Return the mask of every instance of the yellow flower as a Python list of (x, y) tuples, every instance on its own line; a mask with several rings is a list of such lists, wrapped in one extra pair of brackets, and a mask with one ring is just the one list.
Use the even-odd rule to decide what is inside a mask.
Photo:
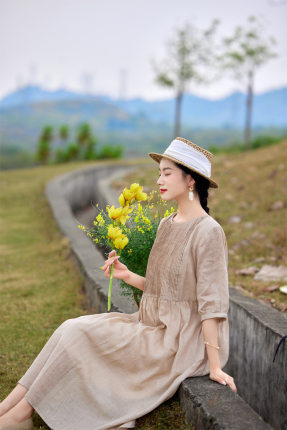
[(121, 216), (117, 221), (121, 223), (122, 225), (126, 225), (125, 224), (127, 220), (127, 219), (131, 218), (127, 216)]
[(120, 204), (121, 204), (122, 207), (124, 207), (126, 203), (125, 200), (124, 195), (123, 197), (123, 193), (119, 196), (119, 200), (118, 198)]
[(143, 218), (143, 219), (146, 224), (150, 224), (152, 222), (146, 217)]
[(134, 197), (134, 193), (129, 190), (126, 188), (124, 188), (123, 193), (123, 195), (126, 201), (131, 201)]
[[(126, 206), (122, 208), (122, 215), (125, 216), (126, 216), (133, 211), (133, 207)], [(130, 218), (129, 216), (128, 218)]]
[(137, 209), (140, 214), (143, 210), (142, 211), (142, 206), (139, 202), (138, 204), (138, 208)]
[(137, 183), (132, 183), (134, 184), (131, 184), (129, 190), (125, 187), (122, 193), (119, 197), (119, 202), (122, 207), (132, 204), (136, 201), (147, 200), (147, 197), (148, 198), (146, 193), (143, 193), (143, 187), (141, 186)]
[(140, 189), (143, 189), (143, 187), (139, 187), (141, 186), (137, 183), (133, 183), (132, 185), (131, 183), (130, 190), (131, 192), (136, 193), (138, 193), (136, 192)]
[(122, 249), (126, 246), (129, 241), (127, 237), (123, 235), (121, 237), (117, 237), (113, 242), (116, 248), (121, 249)]
[(147, 200), (147, 194), (145, 193), (140, 190), (136, 193), (135, 199), (136, 198), (137, 201), (146, 200)]
[(121, 215), (121, 208), (117, 208), (117, 210), (113, 204), (110, 209), (108, 211), (108, 215), (110, 218), (115, 220), (116, 219)]
[(110, 218), (115, 220), (120, 223), (124, 225), (126, 222), (126, 220), (130, 218), (128, 215), (128, 213), (132, 212), (133, 208), (131, 208), (128, 206), (123, 207), (119, 208), (115, 208), (113, 205), (109, 210), (108, 214)]
[[(96, 217), (97, 223), (98, 221), (99, 226), (101, 226), (105, 224), (105, 221), (101, 214), (97, 214), (99, 215)], [(95, 221), (94, 222), (95, 224)]]
[(118, 227), (114, 227), (113, 225), (109, 225), (108, 230), (108, 236), (113, 242), (118, 236), (119, 238), (122, 234), (122, 230)]

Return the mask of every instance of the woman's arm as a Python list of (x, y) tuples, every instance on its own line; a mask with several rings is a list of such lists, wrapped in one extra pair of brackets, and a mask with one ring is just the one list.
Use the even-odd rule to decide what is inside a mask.
[(128, 273), (127, 277), (123, 281), (130, 285), (131, 285), (143, 291), (144, 291), (145, 282), (146, 278), (139, 275), (129, 270)]
[(209, 377), (213, 380), (225, 385), (227, 384), (234, 392), (238, 392), (233, 378), (226, 373), (221, 370), (221, 365), (220, 363), (218, 349), (213, 347), (215, 346), (219, 346), (218, 343), (218, 318), (209, 318), (202, 321), (203, 333), (205, 341), (209, 343), (213, 346), (208, 345), (205, 344), (210, 365), (210, 373)]
[(217, 369), (221, 369), (221, 365), (220, 363), (218, 350), (215, 348), (213, 346), (219, 346), (218, 343), (218, 322), (217, 318), (209, 318), (211, 319), (206, 319), (202, 321), (203, 335), (205, 341), (212, 345), (212, 346), (209, 345), (205, 344), (210, 365), (210, 373)]

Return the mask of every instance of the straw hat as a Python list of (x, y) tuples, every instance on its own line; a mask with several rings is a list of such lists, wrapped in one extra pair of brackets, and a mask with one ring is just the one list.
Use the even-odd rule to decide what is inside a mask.
[(205, 178), (209, 180), (210, 187), (214, 188), (218, 188), (218, 184), (211, 178), (211, 161), (213, 157), (213, 154), (190, 141), (181, 137), (176, 137), (171, 143), (167, 149), (165, 150), (163, 154), (153, 153), (149, 153), (148, 155), (157, 162), (159, 163), (162, 158), (170, 159), (175, 162), (187, 167), (191, 170), (197, 173)]

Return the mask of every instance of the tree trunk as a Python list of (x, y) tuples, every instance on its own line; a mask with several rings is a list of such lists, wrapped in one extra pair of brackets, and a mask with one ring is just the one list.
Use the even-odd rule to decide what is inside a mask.
[(181, 113), (181, 107), (183, 94), (180, 90), (177, 94), (176, 98), (175, 115), (174, 134), (173, 138), (174, 137), (175, 138), (180, 136), (180, 131)]
[(253, 94), (253, 71), (249, 71), (248, 76), (248, 89), (246, 103), (246, 113), (245, 130), (244, 137), (245, 149), (249, 149), (250, 144), (251, 130), (252, 110)]

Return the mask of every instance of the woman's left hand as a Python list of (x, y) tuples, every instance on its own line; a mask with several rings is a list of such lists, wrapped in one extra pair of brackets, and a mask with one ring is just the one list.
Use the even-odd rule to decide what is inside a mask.
[[(212, 370), (210, 372), (209, 378), (221, 384), (225, 385), (227, 384), (234, 392), (237, 392), (237, 390), (233, 377), (229, 376), (228, 374), (224, 372), (219, 368), (218, 369)], [(225, 381), (226, 384), (224, 384)]]

